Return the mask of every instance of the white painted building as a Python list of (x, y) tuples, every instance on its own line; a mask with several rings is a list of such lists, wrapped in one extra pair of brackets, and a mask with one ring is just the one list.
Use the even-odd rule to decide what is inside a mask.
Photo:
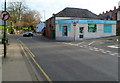
[[(116, 36), (116, 21), (108, 20), (101, 20), (102, 18), (88, 10), (89, 9), (73, 8), (68, 8), (68, 7), (64, 9), (56, 14), (54, 14), (54, 16), (49, 19), (48, 20), (46, 23), (47, 25), (46, 30), (46, 34), (50, 34), (49, 35), (53, 34), (52, 31), (52, 29), (54, 29), (55, 33), (55, 39), (58, 40), (79, 40), (95, 38), (107, 37), (112, 36)], [(76, 26), (73, 26), (74, 21), (76, 24)], [(54, 26), (53, 28), (51, 27), (49, 26)]]
[(45, 23), (44, 22), (40, 22), (40, 24), (36, 25), (36, 32), (41, 32), (44, 27), (45, 27)]
[[(56, 40), (80, 40), (87, 39), (96, 38), (107, 37), (112, 36), (116, 36), (116, 21), (104, 20), (95, 20), (79, 19), (69, 19), (67, 20), (56, 20)], [(76, 22), (76, 26), (73, 26), (73, 23)]]

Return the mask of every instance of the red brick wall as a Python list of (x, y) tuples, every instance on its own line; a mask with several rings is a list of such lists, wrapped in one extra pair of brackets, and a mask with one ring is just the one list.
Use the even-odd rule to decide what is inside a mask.
[(51, 31), (55, 29), (55, 17), (53, 17), (49, 19), (46, 21), (46, 35), (47, 37), (51, 37), (52, 39), (53, 35), (53, 32)]
[(120, 36), (120, 21), (117, 21), (117, 27), (116, 25), (117, 29), (116, 32), (118, 33), (116, 34)]

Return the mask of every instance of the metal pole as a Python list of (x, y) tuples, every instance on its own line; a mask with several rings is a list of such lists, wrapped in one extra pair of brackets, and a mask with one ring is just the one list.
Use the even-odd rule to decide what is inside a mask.
[(74, 42), (75, 40), (75, 33), (76, 35), (75, 29), (75, 25), (74, 28)]
[(44, 14), (44, 22), (45, 20), (45, 10), (43, 10)]
[[(6, 21), (4, 21), (4, 59), (6, 56)], [(4, 9), (5, 7), (4, 11), (6, 11), (6, 0), (5, 0)]]

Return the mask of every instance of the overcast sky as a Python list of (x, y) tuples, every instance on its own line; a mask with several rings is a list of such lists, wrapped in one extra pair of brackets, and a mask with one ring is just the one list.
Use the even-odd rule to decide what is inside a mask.
[[(51, 17), (53, 13), (57, 13), (63, 9), (67, 7), (81, 8), (90, 10), (91, 11), (96, 14), (99, 14), (106, 11), (113, 10), (115, 5), (116, 6), (118, 7), (118, 3), (120, 0), (23, 0), (21, 1), (25, 1), (28, 6), (32, 9), (36, 9), (37, 10), (41, 13), (42, 17), (42, 20), (47, 19)], [(2, 1), (2, 4), (4, 0), (0, 0), (0, 6)], [(13, 1), (11, 0), (6, 0), (9, 1)], [(12, 0), (15, 1), (17, 0)]]

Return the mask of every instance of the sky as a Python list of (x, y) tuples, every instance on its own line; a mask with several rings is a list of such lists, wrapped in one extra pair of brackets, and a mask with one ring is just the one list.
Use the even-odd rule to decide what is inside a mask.
[[(24, 2), (30, 7), (28, 8), (34, 9), (40, 12), (41, 16), (42, 16), (41, 20), (43, 21), (50, 18), (51, 16), (52, 18), (52, 14), (55, 14), (59, 12), (65, 8), (67, 7), (71, 7), (78, 8), (87, 9), (94, 13), (98, 15), (99, 14), (103, 12), (110, 11), (108, 10), (113, 10), (115, 5), (118, 9), (118, 3), (120, 0), (19, 0)], [(1, 4), (5, 1), (4, 0), (0, 0), (0, 5), (2, 8)], [(10, 1), (18, 1), (16, 0), (6, 0), (7, 2)]]

